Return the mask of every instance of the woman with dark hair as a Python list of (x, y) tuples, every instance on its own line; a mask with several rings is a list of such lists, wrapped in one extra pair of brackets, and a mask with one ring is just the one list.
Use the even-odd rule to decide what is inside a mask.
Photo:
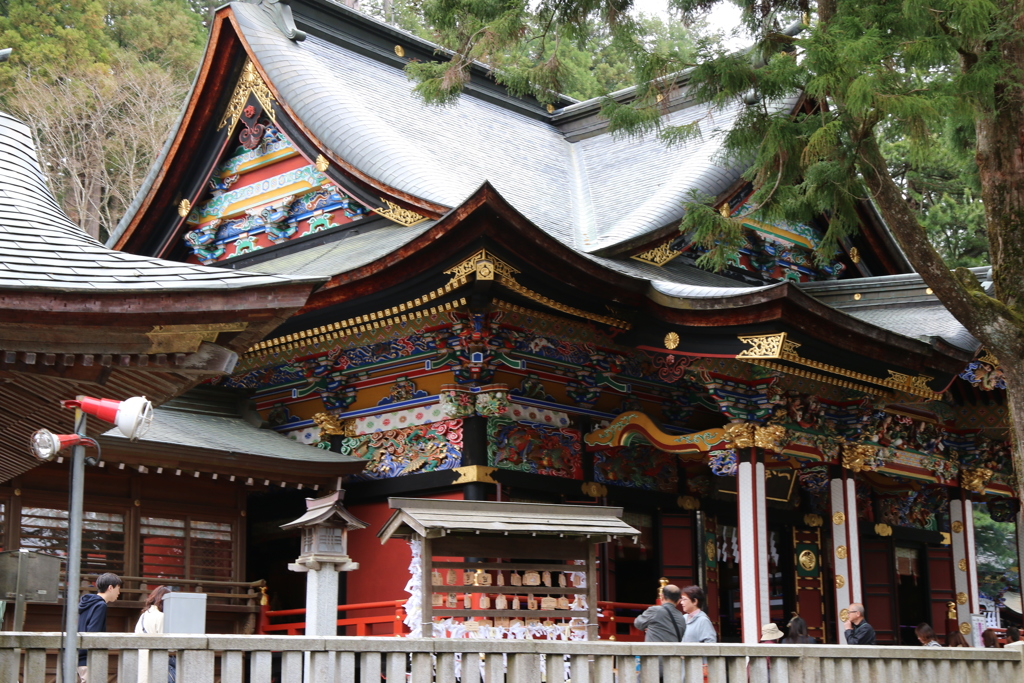
[(783, 644), (812, 644), (817, 643), (815, 639), (809, 636), (806, 622), (794, 612), (792, 617), (787, 626), (787, 635), (782, 641)]
[(915, 629), (915, 633), (921, 644), (926, 647), (942, 647), (937, 638), (934, 630), (929, 624), (922, 622)]
[[(162, 605), (163, 599), (172, 589), (167, 586), (160, 586), (153, 590), (146, 599), (141, 615), (135, 627), (135, 634), (163, 634), (164, 618)], [(149, 661), (149, 650), (140, 650), (139, 665), (139, 683), (157, 683), (148, 681)], [(176, 683), (176, 655), (170, 654), (168, 662), (168, 683)]]
[(695, 584), (682, 589), (682, 593), (678, 605), (684, 612), (687, 626), (683, 636), (682, 642), (717, 643), (717, 634), (709, 618), (702, 610), (705, 599), (703, 590)]
[(982, 634), (983, 647), (988, 648), (997, 648), (1001, 647), (996, 631), (993, 629), (986, 629)]
[(971, 646), (962, 634), (958, 630), (954, 630), (947, 634), (946, 641), (946, 646), (949, 647), (972, 647)]

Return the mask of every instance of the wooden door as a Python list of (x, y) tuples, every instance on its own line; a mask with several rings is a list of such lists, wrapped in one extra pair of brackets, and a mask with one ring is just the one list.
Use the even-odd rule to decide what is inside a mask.
[[(897, 598), (898, 585), (895, 570), (895, 560), (891, 541), (886, 539), (861, 539), (861, 565), (862, 589), (867, 621), (872, 625), (876, 632), (878, 644), (894, 644), (898, 643)], [(837, 605), (837, 609), (846, 609), (846, 605)]]
[(955, 601), (954, 565), (951, 546), (929, 546), (927, 550), (928, 574), (928, 592), (930, 603), (930, 623), (941, 641), (944, 642), (949, 628), (957, 626), (955, 617), (951, 622), (947, 619), (948, 609), (948, 603)]
[(695, 584), (697, 579), (695, 541), (695, 512), (685, 512), (678, 514), (662, 514), (660, 520), (661, 576), (668, 579), (670, 583), (682, 587)]

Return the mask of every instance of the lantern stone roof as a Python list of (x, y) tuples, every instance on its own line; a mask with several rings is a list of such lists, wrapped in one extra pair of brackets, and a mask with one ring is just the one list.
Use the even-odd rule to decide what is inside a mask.
[(558, 537), (570, 539), (592, 539), (605, 540), (618, 537), (636, 537), (641, 533), (621, 520), (624, 508), (581, 505), (569, 505), (411, 498), (389, 498), (389, 506), (396, 511), (377, 535), (383, 543), (390, 538), (408, 538), (415, 534), (423, 537), (434, 538), (453, 533)]
[(306, 499), (307, 511), (299, 518), (280, 527), (284, 529), (289, 529), (301, 527), (309, 527), (332, 521), (344, 523), (349, 530), (353, 530), (366, 528), (369, 524), (353, 516), (343, 505), (344, 491), (340, 490), (317, 499)]

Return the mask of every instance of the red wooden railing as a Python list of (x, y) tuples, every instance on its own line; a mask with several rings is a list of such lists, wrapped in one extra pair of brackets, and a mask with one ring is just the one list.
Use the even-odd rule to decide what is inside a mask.
[[(400, 636), (410, 632), (404, 623), (405, 615), (404, 600), (387, 601), (339, 605), (337, 625), (341, 627), (355, 627), (355, 636)], [(643, 641), (645, 635), (633, 626), (635, 616), (649, 605), (600, 601), (598, 604), (602, 614), (599, 618), (599, 639), (623, 642)], [(272, 611), (262, 606), (256, 633), (264, 634), (303, 635), (305, 626), (305, 608)], [(380, 610), (392, 610), (381, 615)], [(530, 613), (524, 609), (524, 617)], [(368, 616), (365, 612), (377, 612)]]
[[(338, 605), (339, 617), (336, 624), (340, 627), (355, 627), (357, 636), (395, 636), (410, 632), (403, 622), (405, 617), (404, 600)], [(271, 611), (264, 608), (261, 612), (258, 622), (257, 634), (303, 635), (305, 627), (305, 608)], [(365, 615), (366, 611), (392, 610), (383, 614)], [(292, 618), (284, 623), (276, 623), (271, 620)], [(378, 624), (385, 624), (383, 628), (373, 628)]]

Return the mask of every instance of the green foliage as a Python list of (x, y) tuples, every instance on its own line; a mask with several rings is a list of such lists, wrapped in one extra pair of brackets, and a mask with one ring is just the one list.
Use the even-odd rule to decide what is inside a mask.
[(1020, 592), (1020, 574), (1015, 539), (1015, 524), (1011, 522), (995, 522), (989, 517), (985, 504), (977, 504), (974, 508), (975, 541), (977, 556), (977, 568), (980, 592), (988, 597), (997, 598), (1007, 591)]
[(33, 129), (52, 190), (67, 214), (89, 233), (100, 238), (117, 222), (138, 189), (165, 138), (200, 61), (206, 37), (202, 15), (194, 11), (190, 0), (4, 0), (0, 8), (0, 46), (15, 48), (8, 64), (0, 65), (0, 106), (25, 120)]
[[(756, 189), (754, 200), (759, 216), (806, 222), (825, 215), (828, 230), (816, 256), (829, 260), (842, 241), (858, 228), (858, 203), (869, 198), (861, 176), (867, 170), (892, 173), (919, 216), (919, 222), (951, 265), (974, 265), (986, 259), (985, 219), (970, 138), (976, 121), (994, 111), (1001, 92), (1021, 86), (1022, 77), (996, 46), (1016, 36), (1010, 2), (1003, 0), (938, 0), (926, 3), (879, 0), (835, 0), (812, 6), (805, 0), (736, 0), (754, 44), (748, 51), (728, 52), (715, 37), (690, 38), (667, 48), (651, 44), (651, 30), (630, 14), (631, 1), (569, 0), (528, 5), (507, 0), (423, 0), (423, 23), (433, 31), (432, 37), (458, 55), (444, 68), (409, 68), (426, 100), (451, 102), (463, 82), (452, 75), (476, 58), (507, 72), (516, 92), (562, 89), (575, 70), (561, 51), (564, 43), (581, 50), (597, 38), (618, 58), (614, 81), (640, 85), (632, 101), (605, 99), (602, 110), (615, 133), (631, 136), (658, 135), (669, 144), (684, 144), (700, 134), (695, 125), (675, 129), (665, 124), (659, 96), (682, 83), (699, 102), (712, 108), (743, 99), (748, 105), (724, 140), (723, 161), (742, 164)], [(712, 231), (724, 230), (716, 244), (734, 244), (728, 223), (698, 209), (707, 198), (686, 205), (692, 216), (683, 225), (707, 242)], [(700, 19), (718, 0), (668, 0), (678, 28)], [(867, 152), (880, 138), (890, 169), (874, 169)], [(794, 37), (782, 28), (806, 15), (813, 21)], [(719, 268), (724, 261), (717, 255), (704, 260)]]

